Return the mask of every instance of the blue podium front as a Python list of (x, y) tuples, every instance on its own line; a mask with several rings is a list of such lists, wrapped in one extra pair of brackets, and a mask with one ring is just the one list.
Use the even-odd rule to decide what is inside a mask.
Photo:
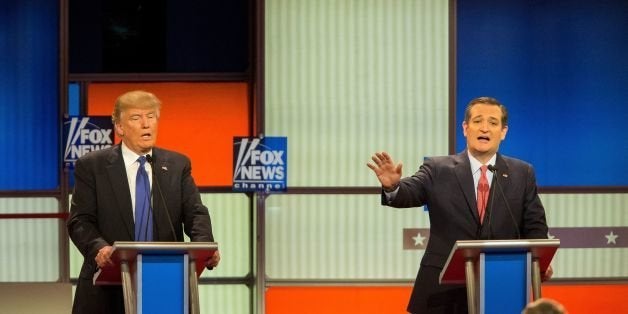
[(537, 239), (519, 240), (468, 240), (456, 242), (440, 275), (440, 284), (466, 284), (467, 290), (468, 312), (472, 314), (520, 313), (530, 301), (541, 297), (540, 288), (540, 272), (547, 269), (560, 243), (559, 239)]
[(489, 253), (485, 252), (480, 255), (480, 277), (479, 279), (480, 313), (492, 314), (513, 313), (520, 313), (530, 299), (531, 285), (531, 254), (527, 251), (521, 251), (519, 252), (495, 252)]
[(200, 313), (198, 293), (198, 278), (204, 269), (206, 261), (217, 251), (218, 247), (217, 243), (211, 242), (141, 242), (119, 241), (114, 243), (112, 257), (114, 266), (101, 269), (94, 276), (94, 285), (122, 285), (123, 289), (125, 310), (127, 314), (163, 313), (174, 314), (195, 314)]
[(187, 254), (170, 254), (149, 253), (145, 254), (141, 254), (137, 256), (137, 270), (136, 274), (137, 290), (137, 314), (150, 313), (178, 313), (185, 314), (189, 313), (188, 296), (189, 291), (188, 270), (189, 260)]

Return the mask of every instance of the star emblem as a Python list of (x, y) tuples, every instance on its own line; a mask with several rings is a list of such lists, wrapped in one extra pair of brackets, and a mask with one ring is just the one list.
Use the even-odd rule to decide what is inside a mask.
[(411, 238), (414, 240), (414, 245), (417, 246), (423, 246), (424, 244), (425, 237), (422, 236), (420, 232), (418, 232), (416, 236)]
[(607, 239), (607, 244), (616, 244), (616, 240), (618, 236), (619, 235), (615, 235), (612, 230), (609, 235), (605, 235), (605, 236)]

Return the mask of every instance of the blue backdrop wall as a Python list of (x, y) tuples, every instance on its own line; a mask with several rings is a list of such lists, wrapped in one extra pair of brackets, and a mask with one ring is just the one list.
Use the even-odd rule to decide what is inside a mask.
[(0, 2), (0, 172), (0, 190), (45, 190), (58, 188), (59, 184), (59, 57), (59, 1), (37, 0), (28, 1), (10, 0)]
[(628, 132), (625, 125), (628, 120), (628, 35), (628, 0), (585, 0), (581, 1), (561, 0), (466, 0), (457, 2), (457, 127), (456, 150), (462, 151), (466, 144), (461, 125), (467, 103), (477, 96), (494, 96), (509, 108), (509, 134), (500, 149), (502, 153), (528, 161), (535, 166), (539, 185), (547, 187), (628, 186)]

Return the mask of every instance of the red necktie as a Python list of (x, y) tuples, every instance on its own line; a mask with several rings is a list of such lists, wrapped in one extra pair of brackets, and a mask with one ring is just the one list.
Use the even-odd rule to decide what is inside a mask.
[(481, 165), (481, 176), (478, 184), (477, 193), (477, 197), (478, 213), (480, 218), (480, 222), (484, 222), (483, 221), (484, 216), (489, 194), (489, 189), (488, 180), (486, 175), (487, 167), (486, 165)]

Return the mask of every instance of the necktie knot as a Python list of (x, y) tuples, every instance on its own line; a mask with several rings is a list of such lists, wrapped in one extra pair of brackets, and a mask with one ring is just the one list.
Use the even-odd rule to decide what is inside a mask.
[(146, 157), (144, 156), (140, 156), (137, 161), (140, 163), (140, 167), (143, 168), (145, 164), (146, 161)]

